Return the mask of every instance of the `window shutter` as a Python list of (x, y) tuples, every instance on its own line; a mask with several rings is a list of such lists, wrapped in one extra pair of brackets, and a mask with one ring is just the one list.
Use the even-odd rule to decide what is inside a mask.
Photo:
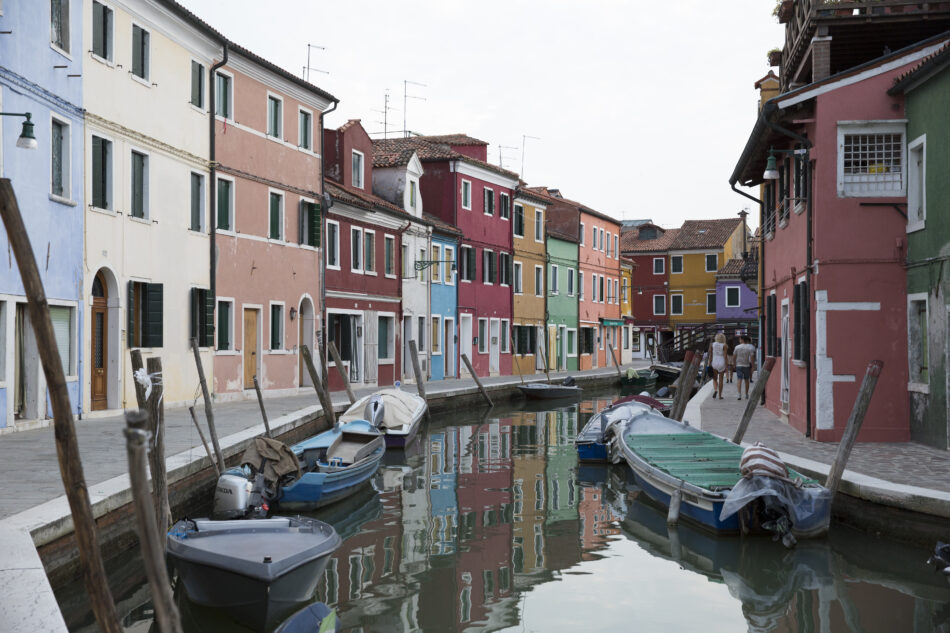
[(163, 284), (148, 283), (143, 286), (145, 290), (143, 299), (145, 303), (145, 315), (143, 327), (143, 347), (163, 347)]
[(280, 201), (278, 197), (271, 193), (270, 197), (269, 214), (270, 218), (269, 227), (269, 237), (272, 239), (280, 239)]
[(144, 75), (143, 70), (143, 51), (142, 47), (143, 31), (138, 27), (133, 27), (133, 42), (132, 46), (133, 50), (133, 74), (141, 77)]
[(793, 358), (797, 360), (801, 358), (801, 327), (800, 298), (801, 288), (800, 284), (793, 285), (793, 317), (794, 321), (793, 328)]
[(141, 155), (132, 152), (132, 166), (133, 170), (132, 177), (132, 216), (143, 218), (144, 214), (143, 184), (144, 172), (144, 159)]
[(321, 246), (321, 234), (322, 222), (321, 207), (319, 203), (309, 203), (309, 245), (318, 248)]
[(217, 226), (219, 229), (230, 230), (230, 181), (218, 180), (217, 185)]
[[(190, 288), (190, 323), (189, 338), (198, 338), (200, 335), (201, 328), (200, 315), (202, 314), (201, 307), (200, 289), (196, 288)], [(201, 342), (199, 339), (199, 347)]]
[(127, 284), (127, 345), (131, 348), (135, 346), (134, 341), (134, 327), (135, 323), (134, 314), (135, 310), (134, 299), (134, 292), (135, 282), (129, 281)]
[(93, 206), (100, 208), (106, 208), (105, 201), (105, 182), (104, 171), (105, 167), (102, 150), (103, 146), (103, 139), (93, 136), (92, 139), (92, 199)]
[(104, 6), (94, 1), (93, 6), (93, 52), (103, 58), (107, 57), (107, 51), (105, 51)]
[(214, 345), (215, 326), (214, 321), (214, 298), (210, 290), (202, 290), (204, 316), (203, 329), (202, 327), (203, 340), (199, 340), (200, 345), (209, 347)]
[(201, 90), (201, 84), (202, 72), (201, 65), (194, 61), (191, 61), (191, 103), (196, 106), (200, 107), (202, 105), (201, 101), (202, 97)]
[(308, 240), (309, 226), (308, 228), (309, 212), (308, 203), (304, 200), (299, 200), (298, 213), (298, 244), (307, 244)]
[(64, 374), (70, 375), (70, 349), (71, 309), (66, 307), (50, 306), (49, 313), (58, 350), (60, 356), (62, 361)]

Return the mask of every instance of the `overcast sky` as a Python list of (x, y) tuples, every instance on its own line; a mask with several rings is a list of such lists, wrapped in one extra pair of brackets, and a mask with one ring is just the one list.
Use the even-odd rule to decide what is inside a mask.
[(394, 133), (403, 129), (403, 80), (426, 84), (409, 86), (409, 94), (426, 99), (409, 99), (406, 115), (409, 130), (427, 134), (462, 132), (489, 142), (489, 161), (498, 164), (500, 150), (504, 166), (519, 172), (529, 184), (560, 188), (563, 194), (619, 219), (650, 218), (662, 226), (677, 227), (686, 219), (733, 217), (750, 202), (731, 191), (727, 181), (756, 119), (756, 94), (753, 83), (768, 73), (767, 50), (783, 45), (783, 30), (771, 13), (774, 3), (769, 0), (610, 1), (606, 0), (459, 1), (445, 0), (271, 0), (264, 11), (260, 0), (178, 0), (231, 39), (299, 76), (307, 60), (307, 43), (326, 48), (312, 51), (311, 66), (330, 73), (311, 72), (311, 81), (340, 99), (339, 109), (327, 117), (327, 127), (337, 127), (350, 118), (360, 118), (368, 132), (382, 132), (384, 94), (390, 93), (389, 129)]

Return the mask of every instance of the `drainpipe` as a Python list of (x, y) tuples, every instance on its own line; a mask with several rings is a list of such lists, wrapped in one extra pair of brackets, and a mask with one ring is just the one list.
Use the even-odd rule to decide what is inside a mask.
[(223, 51), (223, 56), (220, 62), (214, 64), (209, 71), (209, 103), (210, 107), (209, 114), (209, 161), (210, 165), (209, 182), (210, 219), (210, 292), (216, 310), (216, 263), (217, 258), (216, 239), (216, 224), (217, 220), (216, 199), (217, 188), (216, 183), (216, 136), (215, 132), (216, 114), (216, 71), (227, 64), (229, 51), (228, 42), (224, 41), (222, 45)]
[(339, 101), (334, 99), (333, 105), (320, 116), (319, 140), (320, 144), (320, 188), (322, 207), (321, 219), (322, 227), (321, 231), (323, 247), (318, 265), (318, 279), (320, 286), (320, 302), (318, 330), (318, 342), (326, 354), (324, 325), (326, 321), (326, 225), (325, 219), (330, 206), (330, 197), (326, 194), (325, 179), (324, 132), (324, 123), (325, 117), (337, 108)]

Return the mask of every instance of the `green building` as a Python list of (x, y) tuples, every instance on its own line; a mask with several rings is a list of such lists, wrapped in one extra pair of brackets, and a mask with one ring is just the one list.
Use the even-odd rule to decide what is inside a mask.
[(950, 165), (950, 119), (947, 115), (947, 106), (950, 102), (950, 49), (945, 49), (901, 77), (888, 93), (894, 95), (904, 94), (907, 122), (907, 321), (911, 435), (913, 440), (944, 449), (950, 447), (948, 420), (947, 360), (950, 348), (947, 329), (950, 318), (950, 213), (946, 210), (950, 197), (950, 180), (946, 175)]
[(560, 232), (548, 223), (546, 234), (548, 275), (547, 298), (547, 350), (550, 350), (547, 360), (549, 369), (558, 370), (577, 371), (578, 365), (578, 237)]

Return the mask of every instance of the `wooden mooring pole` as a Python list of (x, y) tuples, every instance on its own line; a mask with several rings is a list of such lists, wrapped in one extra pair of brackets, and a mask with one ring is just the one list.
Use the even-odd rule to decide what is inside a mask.
[(273, 438), (273, 435), (271, 431), (264, 404), (262, 394), (262, 393), (256, 373), (253, 377), (253, 382), (265, 429), (265, 435), (269, 438)]
[(683, 382), (680, 387), (681, 394), (676, 394), (681, 396), (677, 410), (669, 417), (678, 421), (682, 421), (684, 416), (687, 405), (692, 396), (692, 388), (694, 384), (701, 367), (702, 356), (695, 353), (688, 367), (684, 364), (685, 375), (681, 374)]
[(171, 524), (171, 515), (168, 494), (166, 465), (165, 460), (163, 382), (163, 372), (161, 359), (156, 357), (146, 359), (146, 368), (152, 384), (148, 400), (149, 420), (149, 429), (152, 434), (152, 446), (148, 454), (153, 480), (152, 486), (154, 499), (156, 522), (158, 526), (160, 542), (163, 552), (165, 543), (165, 533)]
[(422, 374), (418, 356), (418, 348), (415, 340), (409, 340), (409, 346), (412, 366), (416, 383), (418, 395), (426, 401), (427, 398), (424, 381)]
[(829, 473), (825, 486), (831, 493), (832, 499), (840, 485), (845, 467), (863, 422), (884, 363), (878, 359), (869, 364), (847, 424)]
[(762, 367), (759, 371), (756, 380), (751, 391), (747, 396), (747, 403), (743, 415), (732, 439), (732, 443), (740, 444), (750, 424), (751, 419), (758, 404), (759, 399), (764, 392), (771, 372), (776, 362), (776, 357), (767, 357)]
[(341, 377), (349, 400), (351, 405), (356, 402), (356, 398), (352, 390), (347, 373), (340, 355), (333, 341), (328, 342), (328, 348), (331, 357)]
[(615, 351), (612, 345), (612, 343), (608, 343), (608, 349), (616, 369), (618, 377), (622, 377), (621, 369), (617, 359)]
[(512, 353), (515, 363), (516, 369), (520, 378), (521, 384), (524, 385), (525, 383), (524, 376), (522, 372), (520, 367), (520, 363), (518, 360), (518, 355), (513, 334), (513, 328), (509, 337), (511, 346)]
[(672, 385), (676, 388), (669, 416), (671, 419), (675, 419), (674, 416), (678, 409), (680, 401), (683, 397), (683, 384), (685, 383), (687, 370), (691, 366), (694, 354), (692, 350), (687, 350), (685, 353), (682, 367), (679, 375)]
[(219, 471), (223, 473), (226, 469), (223, 453), (220, 447), (214, 421), (214, 414), (206, 378), (200, 356), (197, 338), (192, 338), (191, 342), (204, 404), (205, 414), (213, 446), (218, 463)]
[(47, 385), (53, 413), (53, 423), (58, 463), (72, 517), (81, 564), (81, 572), (89, 600), (99, 628), (105, 633), (121, 633), (122, 631), (108, 584), (98, 543), (97, 530), (92, 512), (77, 442), (74, 421), (62, 364), (49, 313), (49, 308), (31, 244), (9, 179), (0, 179), (0, 214), (19, 270), (28, 304), (28, 311)]
[(331, 428), (336, 426), (335, 412), (329, 394), (328, 382), (325, 384), (317, 373), (314, 365), (312, 356), (309, 348), (305, 345), (300, 347), (304, 362), (309, 374), (315, 390), (320, 401), (325, 417)]
[(194, 406), (189, 406), (188, 410), (197, 431), (210, 463), (214, 469), (218, 478), (221, 474), (221, 472), (204, 435), (197, 417)]
[(493, 406), (492, 401), (476, 373), (467, 355), (463, 353), (461, 357), (464, 363), (475, 382), (481, 394), (488, 404), (489, 406)]

